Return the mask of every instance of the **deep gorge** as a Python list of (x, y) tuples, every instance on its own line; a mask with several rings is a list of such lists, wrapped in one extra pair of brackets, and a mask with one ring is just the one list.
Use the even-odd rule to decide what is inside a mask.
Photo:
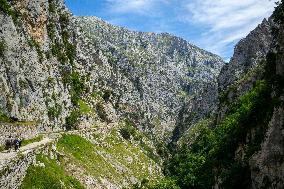
[[(219, 56), (206, 51), (180, 38), (167, 33), (158, 34), (132, 31), (122, 27), (114, 26), (96, 17), (77, 17), (72, 14), (61, 0), (43, 0), (17, 1), (0, 0), (0, 150), (0, 188), (134, 188), (138, 189), (229, 188), (282, 188), (284, 175), (283, 159), (284, 149), (283, 127), (284, 121), (283, 92), (284, 74), (283, 51), (283, 26), (284, 14), (283, 1), (278, 4), (272, 16), (260, 24), (235, 46), (233, 58), (227, 64)], [(22, 146), (18, 152), (7, 150), (6, 142), (9, 137), (22, 139)]]

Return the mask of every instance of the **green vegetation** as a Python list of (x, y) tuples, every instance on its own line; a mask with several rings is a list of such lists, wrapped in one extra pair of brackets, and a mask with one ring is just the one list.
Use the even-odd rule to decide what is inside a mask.
[(84, 84), (84, 78), (81, 77), (78, 72), (72, 72), (70, 77), (71, 93), (70, 91), (71, 95), (71, 101), (74, 105), (78, 105), (78, 102), (83, 92), (85, 87)]
[(66, 42), (65, 44), (66, 56), (67, 56), (69, 60), (71, 65), (75, 64), (74, 63), (75, 56), (76, 54), (76, 50), (75, 46), (71, 43), (70, 42)]
[(54, 1), (56, 0), (48, 0), (49, 5), (49, 9), (48, 9), (50, 13), (55, 13), (56, 11), (56, 5)]
[[(233, 92), (238, 86), (243, 85), (250, 77), (255, 78), (256, 74), (262, 79), (256, 82), (255, 86), (248, 92), (231, 103), (226, 116), (222, 122), (215, 126), (211, 125), (198, 125), (190, 131), (189, 135), (185, 135), (185, 143), (181, 148), (177, 150), (172, 159), (167, 162), (165, 172), (167, 175), (176, 180), (178, 185), (182, 188), (211, 188), (218, 180), (221, 188), (251, 188), (251, 177), (249, 164), (249, 160), (253, 154), (260, 150), (267, 131), (269, 122), (272, 116), (274, 108), (280, 105), (283, 106), (283, 102), (279, 100), (281, 95), (283, 95), (284, 83), (284, 77), (276, 74), (276, 63), (284, 58), (281, 48), (281, 44), (275, 48), (278, 50), (267, 54), (266, 60), (261, 63), (259, 67), (247, 73), (243, 78), (236, 82), (224, 93), (220, 95), (221, 102), (226, 102), (228, 92)], [(274, 19), (283, 29), (284, 17), (284, 11), (283, 1), (281, 1), (273, 14)], [(277, 28), (274, 28), (273, 34), (275, 41), (283, 36)], [(243, 154), (236, 154), (238, 147), (242, 148)]]
[(36, 39), (30, 38), (32, 39), (28, 39), (28, 43), (31, 48), (35, 48), (37, 52), (39, 59), (40, 62), (42, 62), (44, 57), (43, 52), (41, 49), (40, 43), (35, 40)]
[(137, 132), (135, 127), (134, 129), (134, 125), (129, 121), (131, 120), (126, 119), (125, 122), (125, 126), (123, 127), (119, 130), (122, 137), (126, 140), (130, 140), (131, 139), (131, 135), (132, 136), (137, 138), (136, 134)]
[(58, 118), (62, 111), (62, 109), (61, 105), (60, 105), (56, 103), (55, 102), (55, 106), (53, 107), (49, 107), (48, 110), (48, 115), (49, 119), (53, 119)]
[(63, 166), (56, 162), (56, 160), (49, 159), (49, 158), (43, 155), (38, 155), (37, 157), (37, 161), (44, 163), (45, 167), (31, 166), (28, 168), (27, 173), (20, 187), (20, 189), (63, 189), (71, 188), (82, 189), (85, 188), (75, 179), (67, 174), (68, 173), (64, 170)]
[(102, 97), (105, 101), (105, 102), (109, 101), (110, 98), (112, 94), (112, 91), (110, 90), (106, 90), (103, 95)]
[(22, 146), (24, 146), (32, 143), (41, 141), (43, 138), (43, 136), (41, 135), (39, 136), (38, 136), (34, 138), (30, 139), (26, 139), (22, 140)]
[(64, 14), (60, 14), (59, 19), (60, 24), (65, 28), (68, 24), (69, 22), (69, 18), (67, 14), (66, 13)]
[[(192, 130), (191, 138), (192, 142), (189, 147), (185, 147), (180, 149), (168, 165), (166, 171), (169, 175), (176, 179), (181, 188), (209, 188), (213, 185), (216, 174), (222, 178), (223, 183), (223, 187), (227, 188), (229, 187), (234, 188), (243, 184), (242, 188), (246, 188), (250, 183), (247, 177), (249, 173), (247, 170), (247, 163), (241, 163), (234, 159), (235, 155), (235, 151), (238, 147), (238, 145), (246, 140), (247, 135), (252, 128), (257, 128), (263, 140), (267, 127), (268, 119), (271, 115), (273, 109), (273, 105), (271, 105), (270, 94), (271, 89), (269, 84), (264, 80), (257, 82), (256, 86), (246, 94), (242, 96), (230, 107), (229, 114), (223, 122), (214, 128), (206, 127), (206, 124), (202, 124)], [(246, 149), (246, 153), (250, 158), (250, 155), (259, 149), (261, 140), (254, 137)], [(215, 167), (219, 167), (220, 174), (213, 171)]]
[(47, 83), (50, 87), (51, 86), (55, 84), (55, 78), (53, 78), (49, 76), (47, 79)]
[(11, 9), (11, 5), (6, 1), (8, 0), (0, 0), (0, 10), (4, 12), (6, 14), (10, 15), (12, 11)]
[(132, 189), (180, 189), (180, 188), (176, 183), (176, 181), (171, 179), (172, 178), (164, 178), (155, 183), (150, 183), (149, 180), (145, 179), (144, 178), (141, 182), (134, 185), (133, 185)]
[(96, 91), (94, 90), (92, 94), (92, 97), (98, 100), (102, 98), (103, 94), (103, 92), (101, 91)]
[(77, 110), (73, 110), (68, 117), (67, 116), (65, 122), (65, 127), (68, 131), (69, 130), (75, 129), (78, 121), (78, 119), (80, 116), (80, 112)]
[(99, 101), (96, 105), (96, 111), (101, 120), (106, 121), (108, 121), (107, 117), (107, 113), (105, 111), (103, 104), (100, 102)]
[[(150, 170), (147, 168), (150, 166), (154, 166), (154, 162), (143, 153), (140, 148), (120, 138), (116, 130), (111, 130), (108, 134), (104, 135), (94, 135), (95, 139), (98, 143), (93, 144), (89, 141), (77, 135), (64, 135), (58, 142), (57, 148), (62, 151), (67, 155), (71, 162), (81, 167), (86, 171), (98, 179), (100, 177), (109, 179), (120, 186), (123, 184), (123, 180), (128, 179), (132, 176), (136, 177), (139, 179), (147, 178), (153, 180), (160, 177), (158, 170), (154, 169)], [(126, 171), (121, 171), (114, 167), (114, 165), (117, 165)]]
[(68, 59), (68, 58), (64, 52), (63, 49), (64, 51), (63, 45), (59, 44), (61, 43), (55, 42), (56, 43), (52, 44), (51, 49), (52, 55), (56, 57), (57, 57), (57, 59), (60, 63), (64, 65), (65, 64), (67, 63)]
[(273, 13), (273, 17), (275, 22), (281, 24), (283, 24), (284, 22), (284, 1), (282, 0), (281, 1), (280, 3), (280, 0), (277, 4), (279, 5), (275, 8), (275, 11)]
[(53, 41), (54, 42), (55, 41), (56, 33), (56, 26), (54, 22), (52, 21), (51, 20), (47, 26), (47, 29), (48, 35), (52, 42)]
[(18, 16), (19, 18), (19, 13), (13, 9), (11, 5), (9, 4), (7, 0), (0, 0), (0, 10), (6, 14), (11, 16), (15, 24), (16, 22), (17, 24)]
[(83, 114), (87, 114), (91, 112), (92, 110), (87, 103), (82, 100), (80, 100), (78, 101), (79, 105), (79, 108), (81, 113)]
[(5, 146), (4, 145), (0, 145), (0, 152), (4, 151), (5, 150)]
[(156, 154), (154, 153), (154, 149), (148, 145), (145, 141), (145, 140), (147, 137), (136, 128), (133, 122), (128, 119), (125, 119), (124, 122), (125, 123), (124, 126), (119, 129), (119, 132), (122, 137), (126, 140), (130, 141), (131, 137), (135, 140), (134, 141), (138, 142), (140, 146), (144, 151), (147, 155), (147, 156), (157, 163), (161, 162), (160, 161), (160, 157)]
[(0, 111), (0, 124), (1, 122), (4, 123), (9, 123), (14, 121), (8, 116), (8, 115), (3, 112)]
[(19, 82), (20, 87), (23, 89), (27, 89), (29, 86), (28, 82), (26, 81), (28, 80), (24, 80), (20, 79)]
[(7, 46), (4, 40), (2, 38), (0, 41), (0, 57), (4, 57), (4, 53), (5, 53)]

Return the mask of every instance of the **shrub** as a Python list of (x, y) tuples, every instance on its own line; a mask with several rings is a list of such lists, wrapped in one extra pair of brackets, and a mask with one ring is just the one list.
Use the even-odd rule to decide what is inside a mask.
[(56, 44), (52, 44), (51, 50), (53, 57), (54, 55), (61, 64), (66, 64), (68, 60), (67, 55), (66, 57), (65, 53), (62, 52), (63, 48), (63, 47), (60, 43), (56, 42), (54, 43)]
[(82, 113), (83, 114), (87, 114), (91, 112), (91, 109), (87, 103), (82, 100), (79, 100), (78, 102), (81, 114)]
[(48, 110), (48, 116), (51, 120), (52, 119), (58, 118), (62, 111), (62, 107), (58, 104), (56, 103), (54, 107), (49, 107)]
[(25, 80), (21, 80), (20, 79), (19, 84), (22, 89), (27, 89), (29, 86), (28, 82)]
[(44, 61), (43, 60), (43, 50), (42, 52), (40, 44), (34, 39), (32, 38), (28, 40), (28, 42), (29, 46), (36, 49), (39, 59), (40, 62)]
[(112, 94), (112, 91), (110, 90), (106, 90), (103, 95), (102, 98), (103, 98), (105, 102), (109, 101), (110, 98)]
[(124, 139), (128, 140), (132, 137), (131, 136), (135, 138), (136, 138), (137, 133), (136, 129), (134, 125), (129, 119), (125, 119), (125, 123), (124, 127), (122, 127), (119, 131), (121, 135)]
[[(180, 186), (183, 188), (210, 188), (214, 182), (214, 173), (214, 168), (218, 166), (222, 180), (226, 186), (235, 186), (241, 179), (244, 187), (248, 186), (250, 182), (249, 178), (247, 176), (247, 170), (245, 166), (241, 166), (235, 162), (235, 151), (240, 143), (246, 141), (247, 135), (252, 128), (261, 128), (258, 135), (254, 137), (246, 150), (246, 154), (250, 155), (258, 149), (266, 131), (268, 123), (268, 118), (270, 117), (273, 110), (273, 104), (271, 105), (270, 93), (271, 87), (267, 81), (262, 80), (257, 82), (256, 86), (232, 104), (224, 121), (214, 128), (199, 127), (203, 130), (198, 134), (193, 134), (191, 140), (190, 146), (186, 146), (178, 151), (167, 166), (166, 172), (170, 175), (176, 177)], [(260, 141), (257, 137), (261, 137)]]
[(5, 41), (1, 39), (0, 42), (0, 57), (4, 57), (4, 54), (6, 50), (6, 46), (7, 48)]
[(74, 105), (78, 105), (78, 102), (83, 92), (85, 87), (84, 86), (84, 81), (81, 77), (78, 72), (72, 72), (70, 77), (71, 93), (71, 101)]
[(76, 125), (78, 121), (78, 119), (80, 116), (80, 112), (76, 110), (74, 110), (74, 112), (73, 110), (67, 118), (66, 116), (66, 122), (65, 120), (66, 124), (65, 122), (65, 127), (67, 130), (71, 130), (76, 128)]
[(49, 5), (49, 9), (48, 9), (50, 13), (55, 13), (56, 11), (56, 5), (54, 1), (55, 0), (48, 0)]
[(104, 121), (108, 121), (106, 112), (105, 112), (103, 104), (99, 102), (100, 103), (97, 103), (96, 107), (97, 113), (101, 120), (102, 119)]
[(177, 185), (176, 181), (170, 178), (165, 178), (156, 183), (143, 182), (143, 179), (140, 186), (140, 187), (137, 188), (143, 189), (141, 188), (154, 189), (179, 189), (181, 188)]
[(17, 23), (19, 15), (19, 13), (14, 10), (8, 2), (7, 0), (0, 0), (0, 10), (6, 14), (11, 16), (15, 24), (16, 23)]
[(8, 115), (0, 111), (0, 122), (4, 123), (8, 123), (13, 121)]
[(68, 14), (61, 14), (59, 17), (59, 21), (61, 25), (63, 28), (63, 29), (68, 25), (69, 21), (69, 19)]
[(11, 5), (6, 1), (8, 0), (0, 0), (0, 10), (6, 14), (10, 15), (12, 10), (11, 9)]
[(66, 56), (67, 56), (69, 60), (71, 65), (73, 66), (75, 57), (76, 55), (76, 49), (74, 45), (68, 42), (66, 44), (65, 42)]
[(47, 29), (48, 35), (52, 42), (53, 41), (55, 40), (56, 33), (55, 35), (56, 31), (56, 27), (54, 23), (55, 22), (49, 21), (51, 22), (47, 25)]

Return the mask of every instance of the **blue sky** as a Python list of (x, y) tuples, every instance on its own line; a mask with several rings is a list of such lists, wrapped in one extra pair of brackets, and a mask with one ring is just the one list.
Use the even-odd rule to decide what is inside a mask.
[(276, 0), (65, 0), (67, 5), (74, 15), (81, 16), (97, 16), (107, 21), (112, 24), (126, 27), (133, 30), (162, 33), (160, 32), (167, 32), (183, 38), (196, 45), (204, 49), (219, 55), (228, 61), (232, 55), (235, 44), (252, 30), (265, 18), (270, 16), (274, 9)]

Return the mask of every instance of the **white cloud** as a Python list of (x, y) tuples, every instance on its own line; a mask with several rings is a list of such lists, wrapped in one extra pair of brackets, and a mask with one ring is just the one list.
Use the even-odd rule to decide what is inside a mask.
[(117, 13), (133, 13), (146, 15), (149, 14), (153, 15), (153, 13), (157, 13), (157, 9), (155, 7), (157, 4), (162, 3), (168, 2), (168, 0), (107, 0), (108, 6), (110, 10), (111, 11)]
[[(234, 44), (239, 40), (244, 37), (259, 24), (260, 24), (263, 18), (270, 16), (274, 8), (276, 0), (105, 0), (106, 4), (106, 12), (111, 15), (110, 22), (119, 25), (128, 25), (126, 23), (131, 20), (139, 19), (137, 23), (132, 23), (130, 24), (133, 29), (140, 27), (134, 25), (141, 23), (147, 31), (164, 32), (170, 32), (174, 34), (183, 36), (202, 48), (222, 56), (227, 60), (231, 54)], [(189, 28), (193, 28), (197, 31), (192, 32)], [(188, 36), (191, 34), (195, 32), (194, 36)], [(188, 34), (183, 32), (188, 32)]]
[(200, 43), (205, 46), (206, 49), (218, 54), (223, 55), (225, 52), (228, 45), (229, 44), (238, 40), (244, 37), (260, 23), (266, 17), (270, 16), (274, 8), (276, 0), (207, 0), (199, 1), (201, 0), (196, 0), (192, 1), (188, 0), (182, 0), (185, 8), (185, 14), (178, 18), (181, 21), (186, 22), (208, 28), (207, 32), (203, 34), (203, 39), (200, 40)]

